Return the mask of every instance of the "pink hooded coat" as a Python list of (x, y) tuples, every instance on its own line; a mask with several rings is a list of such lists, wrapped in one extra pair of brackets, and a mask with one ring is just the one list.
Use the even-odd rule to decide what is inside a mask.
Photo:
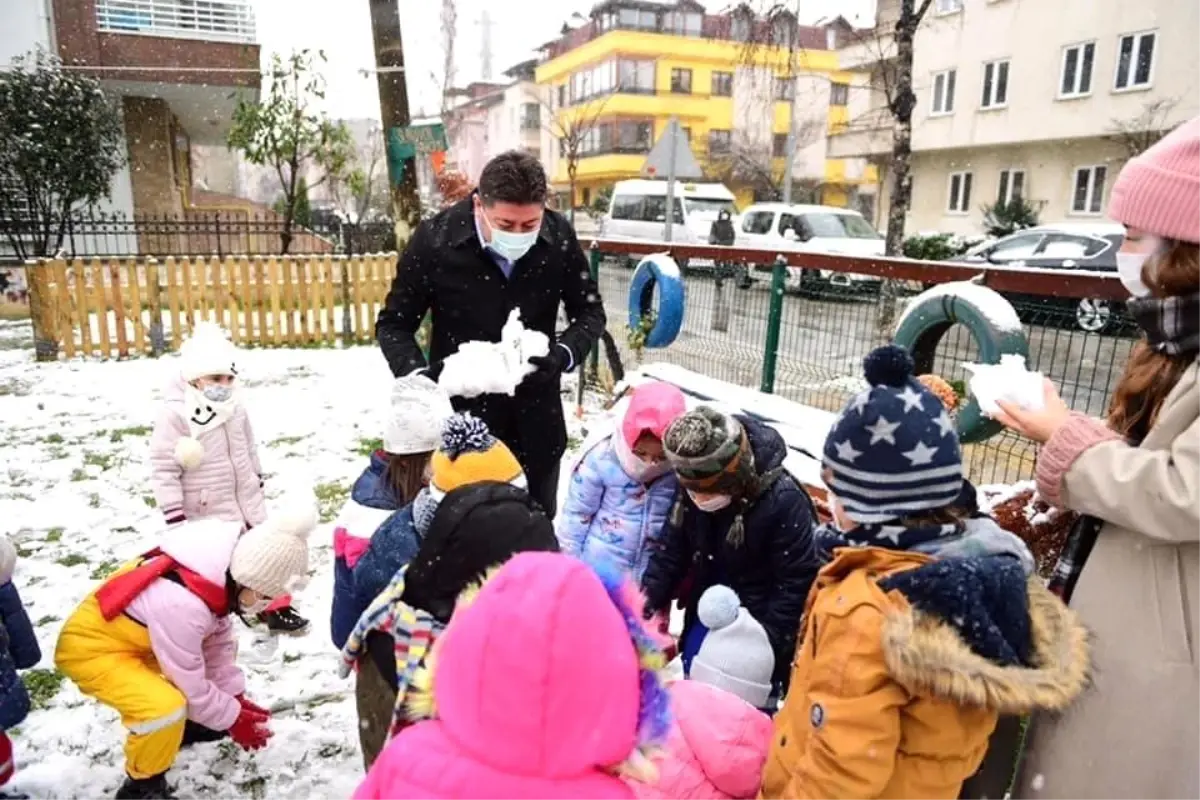
[(636, 745), (640, 693), (638, 658), (625, 623), (598, 578), (585, 563), (558, 553), (519, 553), (485, 584), (473, 604), (457, 612), (436, 647), (433, 690), (438, 718), (406, 728), (390, 742), (356, 792), (354, 798), (631, 798), (630, 788), (607, 769), (624, 761)]
[(685, 680), (672, 684), (669, 688), (675, 720), (661, 756), (655, 761), (659, 771), (659, 780), (651, 785), (630, 781), (630, 785), (638, 798), (673, 798), (717, 800), (755, 798), (760, 790), (762, 773), (771, 743), (773, 728), (768, 716), (731, 693), (697, 681)]
[[(163, 673), (185, 695), (189, 719), (215, 730), (227, 730), (235, 720), (241, 708), (235, 696), (245, 691), (244, 675), (235, 662), (237, 647), (230, 616), (215, 616), (205, 602), (185, 587), (166, 579), (157, 579), (126, 608), (126, 613), (147, 628), (153, 653)], [(211, 520), (184, 524), (169, 530), (162, 536), (159, 547), (164, 553), (216, 585), (223, 587), (233, 551), (241, 531), (240, 524)]]
[(176, 448), (181, 438), (190, 436), (185, 405), (185, 382), (180, 376), (166, 390), (165, 406), (157, 421), (151, 438), (152, 488), (158, 507), (170, 521), (180, 512), (189, 519), (213, 518), (257, 525), (266, 519), (266, 508), (261, 483), (261, 468), (249, 420), (244, 408), (238, 405), (228, 421), (202, 433), (197, 438), (204, 449), (202, 461), (191, 469), (183, 469), (176, 457)]

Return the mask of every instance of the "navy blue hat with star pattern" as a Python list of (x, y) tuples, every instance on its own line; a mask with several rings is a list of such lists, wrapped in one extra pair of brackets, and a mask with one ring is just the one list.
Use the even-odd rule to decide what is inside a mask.
[(962, 487), (963, 465), (955, 425), (940, 400), (913, 377), (914, 364), (908, 351), (894, 344), (875, 349), (864, 361), (864, 373), (870, 387), (853, 398), (840, 415), (825, 442), (822, 465), (832, 473), (828, 485), (841, 502), (848, 517), (859, 524), (877, 524), (895, 520), (917, 513), (941, 509), (954, 504)]

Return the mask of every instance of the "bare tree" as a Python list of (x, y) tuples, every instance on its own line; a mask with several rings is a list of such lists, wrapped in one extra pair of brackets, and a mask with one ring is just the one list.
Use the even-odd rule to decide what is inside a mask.
[[(575, 193), (579, 159), (584, 155), (587, 140), (600, 124), (606, 106), (612, 95), (608, 94), (585, 102), (580, 107), (572, 109), (555, 109), (551, 103), (549, 96), (536, 98), (543, 111), (543, 126), (558, 144), (559, 157), (566, 160), (569, 190), (569, 218), (574, 225)], [(618, 137), (615, 130), (612, 137)]]
[(331, 183), (330, 191), (335, 204), (341, 211), (353, 217), (354, 221), (362, 221), (379, 212), (386, 213), (390, 200), (388, 191), (385, 154), (385, 140), (381, 126), (372, 124), (366, 131), (366, 142), (356, 142), (356, 147), (350, 163), (350, 172)]
[(1127, 159), (1132, 159), (1144, 152), (1167, 135), (1173, 127), (1168, 121), (1179, 102), (1178, 98), (1161, 98), (1144, 104), (1140, 113), (1128, 119), (1113, 119), (1104, 138), (1108, 141), (1117, 145), (1123, 150)]
[[(724, 183), (748, 186), (757, 201), (766, 202), (779, 201), (784, 198), (784, 185), (787, 168), (774, 151), (773, 142), (763, 143), (744, 131), (738, 131), (731, 143), (730, 153), (724, 155), (710, 156), (706, 171), (710, 178)], [(815, 118), (801, 121), (794, 135), (796, 152), (824, 136), (824, 121)], [(805, 202), (816, 202), (824, 183), (807, 179), (799, 181), (801, 191), (793, 193), (793, 198)]]

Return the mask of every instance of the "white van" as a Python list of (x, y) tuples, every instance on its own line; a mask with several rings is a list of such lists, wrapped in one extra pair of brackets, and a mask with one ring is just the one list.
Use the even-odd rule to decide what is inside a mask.
[[(666, 220), (667, 180), (624, 180), (615, 184), (608, 213), (602, 218), (600, 235), (605, 238), (665, 241)], [(731, 215), (736, 214), (734, 193), (720, 183), (695, 183), (676, 181), (672, 230), (672, 242), (689, 244), (707, 244), (710, 227), (720, 210), (728, 210)]]

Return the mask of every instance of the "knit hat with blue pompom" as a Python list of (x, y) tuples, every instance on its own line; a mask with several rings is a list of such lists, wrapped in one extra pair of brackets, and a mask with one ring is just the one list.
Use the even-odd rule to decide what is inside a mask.
[(428, 492), (437, 501), (456, 488), (485, 481), (508, 483), (525, 489), (528, 485), (521, 466), (509, 448), (492, 435), (483, 421), (466, 413), (449, 416), (443, 427), (440, 446), (431, 459), (431, 478)]
[(841, 414), (824, 443), (823, 466), (832, 473), (829, 487), (841, 502), (848, 517), (862, 526), (894, 521), (916, 513), (938, 510), (954, 504), (963, 486), (962, 456), (954, 423), (939, 398), (913, 377), (914, 365), (908, 350), (892, 344), (875, 349), (864, 361), (864, 373), (870, 387), (853, 398)]

